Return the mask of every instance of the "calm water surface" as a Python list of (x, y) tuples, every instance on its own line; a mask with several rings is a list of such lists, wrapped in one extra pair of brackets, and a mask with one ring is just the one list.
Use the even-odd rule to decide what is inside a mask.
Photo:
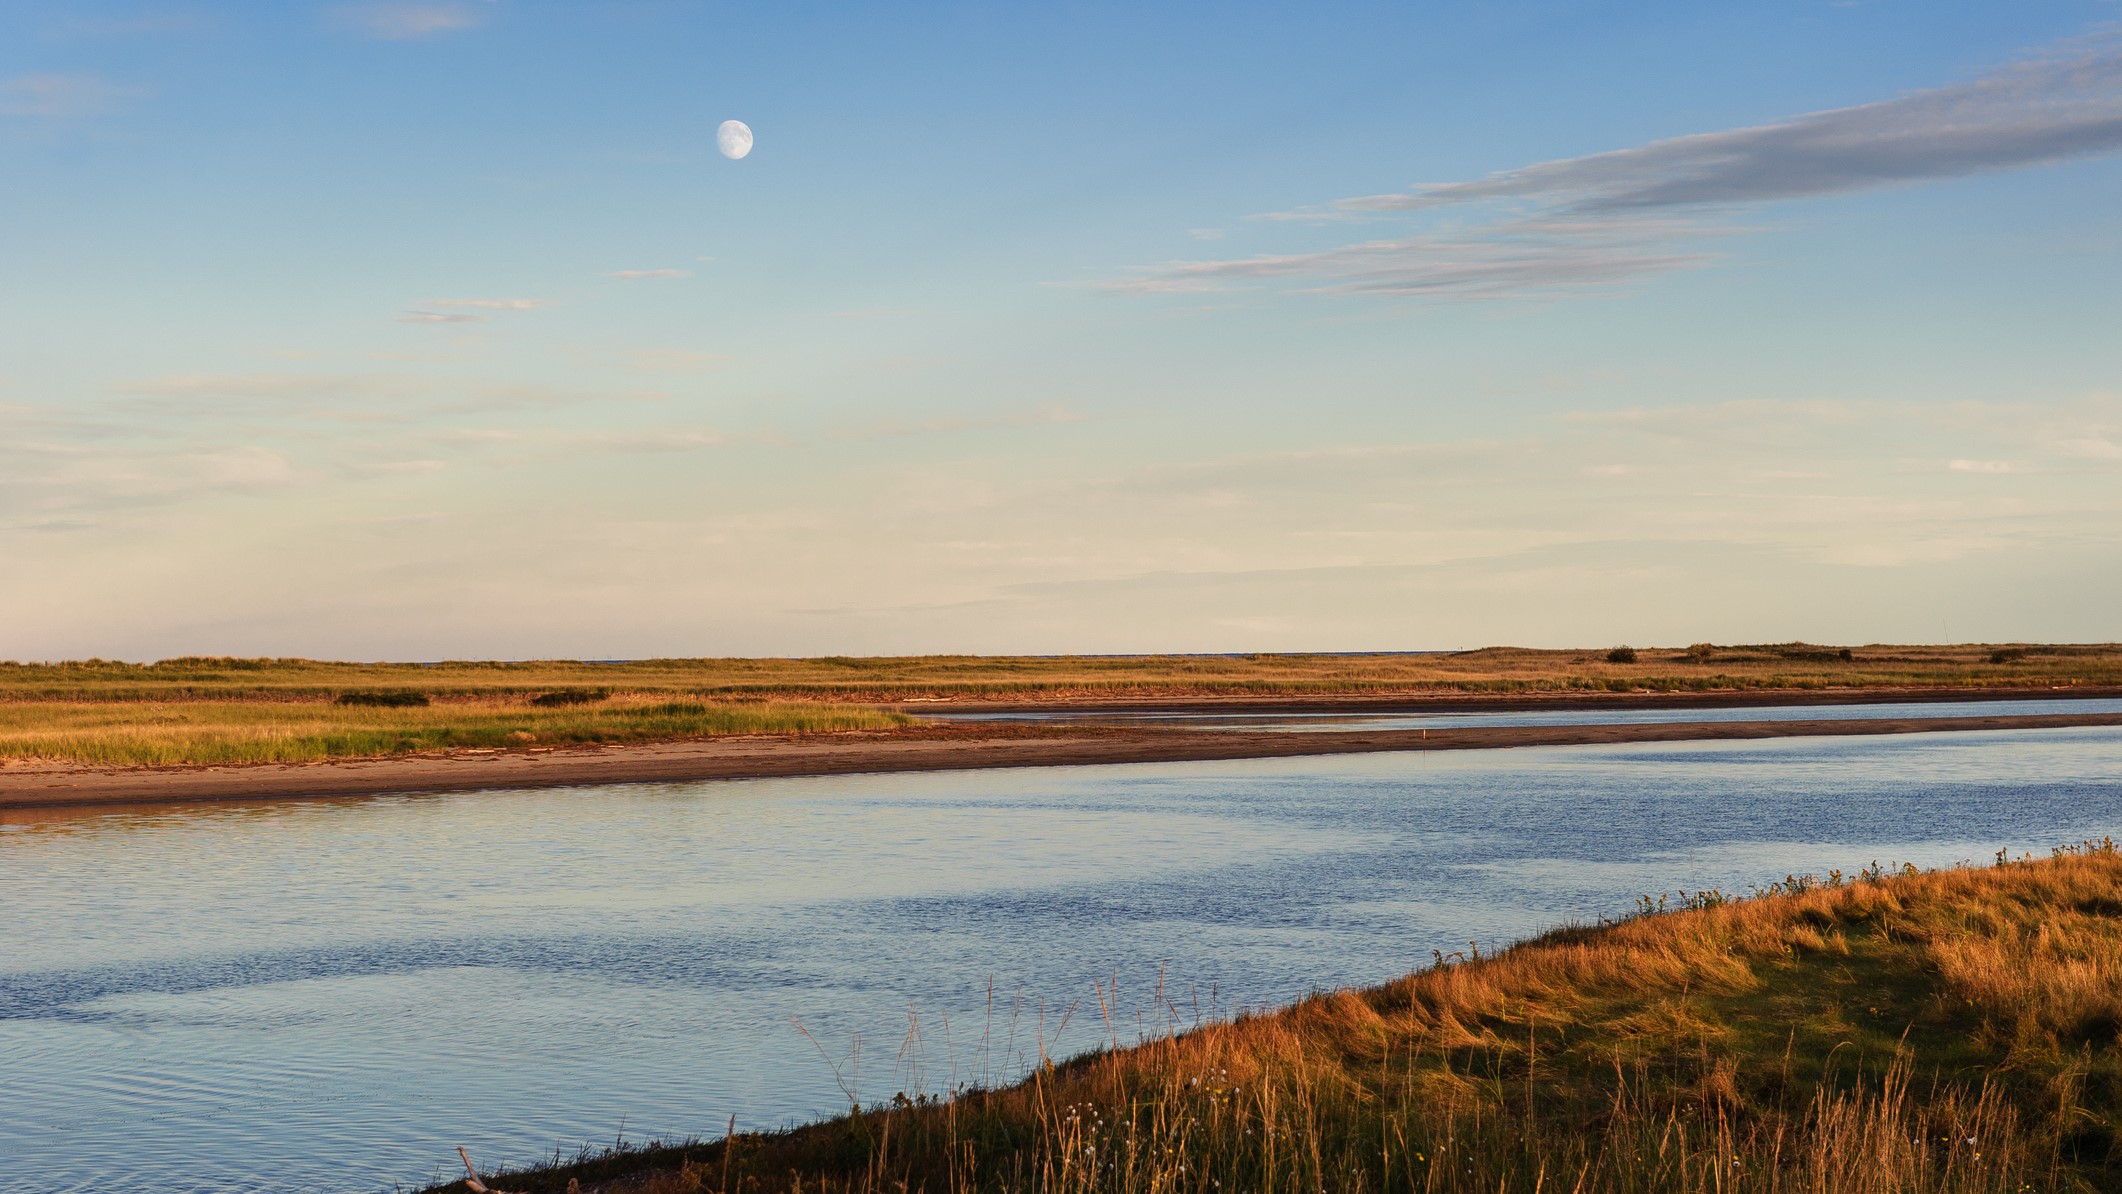
[(1085, 724), (1152, 725), (1198, 729), (1303, 732), (1565, 725), (1644, 724), (1739, 721), (1842, 720), (2122, 713), (2122, 699), (2063, 698), (2058, 699), (1994, 700), (1806, 705), (1672, 707), (1648, 709), (1603, 709), (1591, 704), (1561, 709), (1458, 712), (1412, 709), (1403, 711), (1226, 713), (1148, 711), (942, 712), (921, 714), (942, 721), (979, 722), (1059, 722)]
[(772, 1125), (845, 1107), (844, 1081), (865, 1099), (1015, 1071), (1039, 1046), (1072, 1053), (1104, 1037), (1091, 984), (1119, 979), (1123, 1007), (1143, 1009), (1159, 975), (1183, 1008), (1282, 1002), (1322, 986), (1378, 982), (1446, 951), (1626, 911), (1641, 892), (1762, 882), (1786, 873), (1899, 859), (1937, 865), (2122, 831), (2122, 730), (2079, 730), (1516, 750), (641, 786), (176, 809), (0, 815), (0, 1190), (377, 1190), (443, 1175), (458, 1143), (484, 1161), (520, 1161), (586, 1142)]

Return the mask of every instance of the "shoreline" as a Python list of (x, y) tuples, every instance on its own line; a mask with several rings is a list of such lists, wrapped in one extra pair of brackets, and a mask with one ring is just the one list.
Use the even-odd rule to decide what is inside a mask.
[(2030, 686), (1858, 686), (1827, 688), (1755, 688), (1624, 692), (1568, 690), (1500, 694), (1429, 690), (1394, 693), (1352, 693), (1253, 695), (1088, 696), (1033, 700), (948, 699), (885, 701), (876, 706), (916, 716), (935, 715), (1054, 713), (1138, 713), (1148, 711), (1191, 713), (1418, 713), (1535, 711), (1589, 708), (1632, 710), (1680, 708), (1772, 707), (2056, 700), (2122, 699), (2122, 686), (2073, 684)]
[[(1548, 928), (1490, 953), (1433, 953), (1434, 963), (1369, 985), (1320, 989), (1276, 1006), (1186, 1018), (1174, 1000), (1126, 1044), (1119, 1033), (1066, 1061), (1025, 1064), (997, 1084), (967, 1083), (934, 1098), (893, 1097), (775, 1126), (624, 1144), (490, 1172), (435, 1184), (419, 1194), (507, 1188), (546, 1194), (640, 1194), (645, 1191), (963, 1190), (987, 1174), (1099, 1174), (1101, 1153), (1130, 1189), (1416, 1189), (1457, 1193), (1538, 1188), (1550, 1172), (1580, 1190), (1932, 1190), (2003, 1191), (2115, 1189), (2122, 1156), (2111, 1147), (2117, 1050), (2109, 1032), (2122, 1000), (2065, 976), (2122, 963), (2111, 898), (2122, 878), (2114, 843), (2086, 841), (2035, 860), (1793, 876), (1741, 896), (1703, 890), (1613, 921)], [(2016, 945), (2068, 933), (2069, 952)], [(1029, 1189), (1108, 1188), (1049, 1179)], [(2054, 1093), (2084, 1072), (2086, 1095)], [(1101, 1008), (1119, 996), (1100, 984)]]
[[(1024, 767), (1282, 758), (1342, 754), (1555, 746), (2122, 726), (2122, 712), (1911, 718), (1694, 722), (1304, 732), (1097, 728), (999, 733), (972, 726), (908, 731), (694, 739), (656, 743), (405, 756), (295, 764), (112, 768), (14, 762), (0, 767), (0, 810), (217, 801), (258, 801), (488, 790)], [(1843, 700), (1795, 703), (1848, 704)]]

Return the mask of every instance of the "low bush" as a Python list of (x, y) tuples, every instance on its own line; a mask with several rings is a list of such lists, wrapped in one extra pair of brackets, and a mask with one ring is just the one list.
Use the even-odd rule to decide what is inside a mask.
[(341, 705), (383, 707), (422, 707), (431, 705), (431, 700), (425, 693), (414, 691), (356, 691), (343, 693), (337, 697), (336, 703)]
[(1632, 664), (1638, 662), (1638, 653), (1634, 648), (1625, 645), (1612, 648), (1606, 655), (1606, 660), (1611, 663)]
[(533, 706), (546, 707), (562, 707), (583, 705), (603, 701), (609, 698), (609, 690), (562, 690), (544, 693), (532, 698), (530, 702)]

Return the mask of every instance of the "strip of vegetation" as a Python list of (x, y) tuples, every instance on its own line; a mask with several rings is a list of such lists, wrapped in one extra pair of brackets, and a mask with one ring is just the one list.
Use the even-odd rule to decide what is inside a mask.
[(941, 1100), (911, 1096), (789, 1131), (613, 1152), (488, 1180), (497, 1189), (543, 1192), (1123, 1192), (1374, 1191), (1437, 1194), (1562, 1191), (1590, 1194), (2011, 1194), (2122, 1189), (2122, 856), (2109, 841), (1991, 867), (1792, 880), (1738, 902), (1711, 891), (1609, 927), (1559, 931), (1486, 959), (1452, 960), (1381, 988), (1323, 994), (1276, 1013), (1238, 1018), (1039, 1069), (1019, 1085)]
[(1615, 648), (1584, 652), (1497, 648), (1449, 654), (842, 658), (361, 664), (284, 659), (180, 658), (147, 665), (95, 660), (42, 664), (0, 663), (0, 757), (114, 764), (298, 761), (542, 743), (621, 742), (711, 734), (890, 728), (907, 720), (861, 705), (988, 700), (1059, 702), (1137, 698), (1594, 694), (1906, 688), (2122, 688), (2122, 646), (1990, 646), (1829, 648), (1800, 643), (1729, 647), (1699, 642), (1685, 649)]
[(601, 663), (579, 661), (396, 663), (369, 664), (283, 659), (178, 658), (145, 665), (101, 660), (0, 664), (0, 700), (329, 700), (357, 691), (418, 691), (438, 701), (469, 698), (526, 700), (577, 692), (724, 699), (802, 699), (876, 703), (942, 699), (1042, 699), (1266, 695), (1768, 690), (1856, 687), (2025, 687), (2122, 685), (2122, 645), (1969, 644), (1948, 646), (1828, 646), (1804, 643), (1729, 645), (1699, 643), (1683, 648), (1627, 647), (1553, 651), (1502, 647), (1462, 652), (1327, 654), (1007, 657), (950, 656), (789, 659), (678, 659)]
[(425, 693), (411, 691), (376, 690), (363, 690), (339, 694), (335, 703), (342, 705), (401, 708), (406, 707), (425, 707), (433, 703)]
[(893, 729), (913, 720), (889, 711), (835, 705), (630, 701), (596, 705), (539, 706), (529, 702), (342, 701), (331, 702), (160, 702), (149, 705), (117, 702), (0, 702), (0, 757), (100, 765), (288, 763), (449, 750), (646, 741), (740, 734), (781, 734)]
[(607, 690), (600, 689), (594, 690), (565, 689), (537, 695), (531, 699), (530, 704), (539, 707), (565, 707), (589, 704), (603, 701), (609, 698), (610, 694)]

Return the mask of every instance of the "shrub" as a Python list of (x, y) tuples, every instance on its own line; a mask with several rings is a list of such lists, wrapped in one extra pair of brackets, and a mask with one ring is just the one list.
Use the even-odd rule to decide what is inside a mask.
[(545, 693), (532, 698), (530, 702), (533, 706), (548, 707), (558, 707), (582, 705), (606, 700), (609, 696), (608, 690), (562, 690)]
[(1631, 647), (1624, 645), (1612, 649), (1606, 655), (1606, 660), (1611, 663), (1632, 664), (1638, 662), (1638, 653)]
[(2001, 648), (1990, 652), (1989, 661), (1993, 664), (2000, 664), (2016, 662), (2023, 660), (2027, 657), (2027, 651), (2019, 648)]
[(681, 717), (703, 716), (709, 711), (705, 704), (694, 702), (668, 702), (663, 704), (644, 708), (642, 712), (647, 715)]
[(1716, 649), (1713, 643), (1699, 642), (1691, 645), (1687, 648), (1686, 655), (1689, 660), (1697, 663), (1708, 662), (1713, 656)]
[(418, 707), (431, 705), (430, 699), (425, 693), (414, 691), (356, 691), (340, 694), (335, 702), (341, 705), (391, 707)]

